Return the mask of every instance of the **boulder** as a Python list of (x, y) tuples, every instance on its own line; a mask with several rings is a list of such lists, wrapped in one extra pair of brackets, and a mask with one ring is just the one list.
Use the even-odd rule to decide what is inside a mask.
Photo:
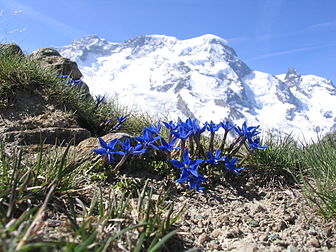
[[(97, 154), (92, 152), (92, 150), (99, 148), (101, 148), (98, 138), (94, 137), (90, 137), (80, 142), (77, 146), (77, 150), (80, 155), (88, 157), (93, 158), (97, 156)], [(108, 143), (112, 140), (117, 138), (123, 141), (124, 141), (128, 138), (131, 138), (131, 136), (125, 133), (110, 133), (100, 137), (107, 143)]]
[[(25, 89), (16, 90), (11, 97), (8, 106), (0, 107), (0, 144), (4, 144), (5, 150), (13, 154), (17, 148), (22, 150), (26, 149), (29, 153), (39, 149), (40, 143), (44, 143), (44, 146), (60, 146), (75, 145), (84, 140), (91, 137), (91, 132), (79, 122), (78, 115), (74, 113), (68, 108), (59, 105), (59, 103), (41, 91), (36, 89), (32, 86)], [(76, 63), (66, 58), (62, 57), (58, 51), (48, 48), (43, 48), (34, 52), (27, 57), (40, 62), (42, 66), (63, 75), (68, 75), (75, 80), (79, 80), (82, 75)], [(16, 53), (25, 57), (19, 46), (14, 44), (0, 44), (0, 52), (11, 53)], [(91, 98), (87, 85), (82, 82), (82, 87)]]
[(42, 66), (50, 69), (57, 72), (58, 74), (63, 75), (68, 75), (72, 77), (73, 79), (78, 80), (82, 77), (82, 73), (80, 71), (76, 62), (70, 60), (70, 59), (62, 57), (59, 52), (54, 49), (48, 48), (42, 48), (30, 54), (28, 57), (38, 60), (41, 64)]
[(22, 57), (24, 57), (25, 56), (21, 48), (16, 44), (0, 44), (0, 53), (12, 54), (16, 54)]

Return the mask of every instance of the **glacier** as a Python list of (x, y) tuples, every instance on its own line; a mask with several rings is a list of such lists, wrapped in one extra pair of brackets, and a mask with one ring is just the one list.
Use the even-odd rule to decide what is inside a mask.
[(312, 75), (300, 75), (294, 68), (289, 68), (288, 73), (275, 76), (264, 72), (252, 70), (240, 59), (235, 51), (226, 40), (210, 33), (199, 37), (183, 40), (179, 40), (174, 37), (162, 35), (151, 35), (139, 36), (120, 43), (113, 43), (94, 35), (88, 36), (75, 41), (69, 45), (56, 48), (63, 56), (76, 61), (93, 96), (103, 95), (135, 110), (148, 112), (162, 118), (171, 119), (190, 117), (197, 118), (200, 122), (211, 121), (218, 122), (228, 120), (239, 125), (245, 121), (252, 125), (261, 125), (263, 130), (290, 134), (298, 138), (308, 140), (317, 138), (336, 131), (336, 88), (330, 80)]

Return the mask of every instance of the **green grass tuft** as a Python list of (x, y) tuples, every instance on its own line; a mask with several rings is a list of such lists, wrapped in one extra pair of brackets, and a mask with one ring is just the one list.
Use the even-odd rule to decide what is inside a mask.
[(311, 202), (317, 206), (322, 214), (327, 218), (336, 217), (336, 142), (331, 139), (326, 139), (310, 145), (303, 149), (303, 161), (305, 165), (305, 169), (303, 170), (302, 177), (307, 198)]

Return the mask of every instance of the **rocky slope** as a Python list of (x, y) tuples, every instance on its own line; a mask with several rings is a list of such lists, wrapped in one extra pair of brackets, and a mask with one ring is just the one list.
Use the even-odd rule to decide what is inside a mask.
[[(0, 107), (0, 141), (6, 143), (11, 146), (15, 147), (19, 145), (39, 145), (42, 141), (46, 144), (67, 144), (75, 138), (77, 143), (91, 136), (90, 131), (80, 126), (78, 119), (75, 115), (66, 109), (65, 106), (60, 106), (52, 97), (48, 97), (42, 90), (35, 87), (31, 84), (28, 88), (21, 88), (18, 90), (12, 90), (14, 95), (10, 100), (8, 106)], [(54, 72), (65, 75), (69, 75), (78, 80), (82, 75), (78, 68), (76, 63), (63, 57), (56, 51), (52, 49), (44, 48), (32, 53), (31, 55), (25, 56), (17, 45), (0, 45), (0, 54), (5, 50), (9, 50), (19, 54), (22, 57), (30, 57), (35, 59), (40, 62), (42, 67)], [(37, 83), (40, 85), (48, 85), (44, 83)]]

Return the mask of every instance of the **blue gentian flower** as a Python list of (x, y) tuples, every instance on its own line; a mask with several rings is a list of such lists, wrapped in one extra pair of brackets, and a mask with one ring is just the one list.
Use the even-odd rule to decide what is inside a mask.
[(79, 80), (76, 80), (72, 79), (72, 84), (80, 86), (83, 86), (83, 81)]
[(206, 130), (207, 126), (208, 125), (205, 125), (202, 127), (201, 128), (196, 119), (192, 120), (189, 118), (186, 123), (191, 131), (192, 131), (192, 134), (196, 136), (199, 136)]
[(214, 164), (216, 165), (221, 161), (223, 161), (226, 157), (227, 156), (220, 157), (221, 153), (221, 151), (222, 150), (218, 149), (215, 154), (214, 156), (211, 152), (207, 152), (207, 155), (209, 159), (204, 161), (210, 164)]
[(55, 76), (63, 79), (69, 78), (69, 75), (65, 75), (58, 74)]
[(173, 160), (170, 161), (172, 165), (180, 169), (182, 173), (180, 179), (177, 180), (178, 183), (183, 183), (187, 181), (193, 176), (197, 178), (199, 175), (197, 171), (199, 164), (200, 164), (204, 161), (203, 159), (199, 159), (192, 161), (190, 161), (188, 150), (186, 148), (183, 154), (183, 161)]
[(242, 125), (241, 129), (239, 126), (234, 126), (234, 130), (241, 136), (245, 136), (248, 139), (253, 139), (251, 138), (259, 134), (260, 132), (256, 130), (258, 129), (260, 125), (259, 126), (255, 126), (247, 127), (246, 120)]
[(161, 130), (161, 124), (160, 120), (157, 124), (157, 126), (155, 127), (152, 125), (151, 125), (145, 129), (149, 130), (152, 134), (156, 135), (159, 135)]
[(249, 139), (248, 138), (249, 146), (253, 149), (260, 150), (264, 150), (270, 147), (266, 146), (259, 146), (260, 142), (260, 138), (256, 138), (255, 140)]
[(221, 127), (225, 130), (225, 132), (231, 131), (230, 130), (235, 126), (233, 125), (228, 121), (225, 122), (227, 123), (220, 123)]
[(145, 128), (143, 131), (143, 136), (137, 137), (134, 138), (143, 145), (143, 148), (148, 149), (146, 148), (151, 147), (157, 150), (159, 149), (158, 147), (153, 144), (153, 143), (162, 137), (159, 136), (153, 137), (151, 132)]
[(184, 129), (186, 128), (181, 127), (180, 126), (178, 130), (172, 132), (173, 135), (177, 138), (184, 140), (184, 141), (187, 140), (192, 133), (192, 131), (188, 130)]
[(115, 154), (124, 155), (125, 153), (121, 151), (115, 151), (115, 145), (118, 143), (119, 139), (115, 139), (110, 141), (108, 145), (102, 138), (98, 138), (101, 146), (103, 148), (94, 149), (93, 152), (103, 156), (107, 155), (107, 156), (109, 163), (112, 163), (114, 160), (113, 155)]
[(74, 80), (73, 77), (72, 79), (70, 75), (62, 75), (59, 74), (55, 76), (58, 77), (62, 79), (64, 82), (66, 79), (67, 83), (66, 84), (71, 86), (74, 85), (82, 86), (83, 85), (83, 81), (81, 80)]
[(173, 121), (168, 122), (170, 123), (164, 122), (163, 123), (168, 130), (172, 131), (176, 130), (178, 126), (176, 125), (175, 125)]
[(112, 129), (115, 130), (119, 130), (124, 122), (126, 121), (127, 117), (128, 116), (119, 116), (121, 117), (117, 117), (117, 121), (118, 121), (113, 127)]
[(205, 123), (206, 125), (207, 130), (211, 132), (215, 132), (218, 131), (221, 126), (221, 124), (216, 124), (212, 121), (211, 120), (209, 124), (208, 122)]
[(238, 175), (241, 173), (239, 172), (243, 170), (243, 168), (236, 168), (236, 165), (238, 161), (238, 158), (234, 158), (230, 160), (228, 157), (225, 157), (225, 163), (226, 169), (236, 174), (237, 175)]
[(82, 86), (83, 84), (84, 83), (80, 80), (75, 80), (71, 78), (69, 78), (66, 84), (70, 86), (75, 85)]
[(142, 154), (146, 152), (146, 149), (142, 149), (142, 144), (138, 144), (134, 147), (130, 144), (131, 142), (129, 138), (128, 137), (125, 141), (125, 142), (120, 141), (122, 147), (125, 153), (125, 155), (138, 155)]
[(199, 174), (197, 178), (195, 177), (190, 178), (189, 181), (189, 189), (194, 190), (199, 193), (199, 192), (203, 192), (205, 189), (205, 187), (202, 187), (200, 186), (202, 182), (207, 180), (208, 179), (204, 177), (204, 176)]
[(205, 160), (201, 159), (198, 159), (191, 162), (189, 156), (188, 149), (185, 149), (184, 153), (183, 154), (183, 161), (173, 160), (170, 161), (173, 165), (174, 166), (181, 169), (182, 171), (184, 170), (188, 171), (193, 175), (197, 177), (198, 175), (197, 171), (199, 164), (200, 164)]
[(159, 146), (158, 148), (163, 151), (173, 152), (171, 151), (176, 150), (181, 148), (179, 147), (174, 147), (175, 144), (177, 140), (177, 138), (174, 138), (171, 142), (170, 144), (166, 142), (164, 138), (161, 138), (162, 146)]

